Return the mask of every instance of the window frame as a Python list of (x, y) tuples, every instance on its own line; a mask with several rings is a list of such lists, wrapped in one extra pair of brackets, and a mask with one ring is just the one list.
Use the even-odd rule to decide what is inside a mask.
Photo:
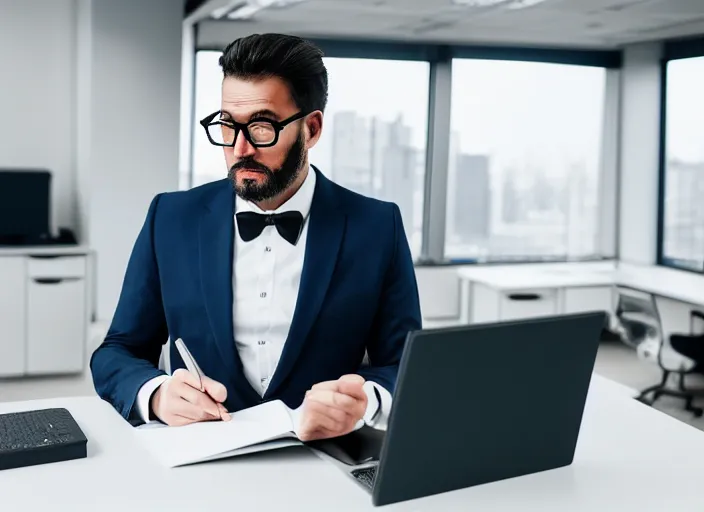
[(660, 117), (658, 179), (657, 218), (657, 244), (656, 265), (696, 274), (704, 274), (704, 264), (701, 270), (693, 269), (682, 265), (678, 265), (674, 259), (666, 257), (664, 253), (665, 233), (665, 207), (667, 168), (667, 120), (668, 66), (670, 62), (689, 58), (704, 57), (704, 37), (693, 37), (666, 41), (663, 50), (663, 57), (660, 63)]
[[(300, 34), (320, 47), (326, 57), (343, 58), (424, 61), (430, 66), (429, 80), (428, 122), (426, 146), (421, 237), (422, 241), (420, 254), (415, 262), (416, 266), (449, 266), (454, 265), (581, 261), (586, 260), (558, 256), (537, 259), (525, 257), (518, 259), (508, 258), (484, 261), (469, 258), (448, 260), (444, 257), (448, 166), (449, 152), (452, 74), (452, 62), (454, 58), (538, 62), (598, 67), (608, 70), (621, 70), (624, 55), (621, 50), (597, 49), (579, 49), (519, 46), (455, 45), (423, 43), (413, 43), (379, 40), (361, 40), (309, 37)], [(608, 242), (605, 253), (589, 260), (614, 259), (617, 239)], [(199, 51), (222, 51), (223, 47), (217, 47), (212, 44), (200, 45), (196, 39), (193, 49), (193, 61)], [(191, 150), (188, 173), (189, 183), (193, 183), (193, 154)], [(603, 129), (602, 138), (612, 137), (617, 138), (617, 130)], [(613, 212), (608, 212), (611, 222), (615, 222), (619, 203), (616, 199)], [(195, 88), (197, 67), (193, 66), (191, 83)], [(618, 139), (608, 144), (618, 153)], [(190, 143), (192, 147), (195, 129), (191, 126)], [(195, 90), (192, 94), (191, 108), (195, 110)], [(606, 169), (602, 159), (601, 176)], [(600, 229), (604, 222), (600, 216), (598, 223)], [(613, 194), (617, 198), (618, 191), (614, 190)]]

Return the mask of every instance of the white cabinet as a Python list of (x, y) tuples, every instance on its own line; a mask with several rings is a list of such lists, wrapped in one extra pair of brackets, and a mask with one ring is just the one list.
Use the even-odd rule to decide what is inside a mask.
[(0, 340), (0, 377), (7, 376), (77, 373), (84, 371), (89, 314), (88, 309), (88, 284), (87, 254), (78, 252), (52, 251), (48, 248), (20, 255), (0, 253), (0, 326), (2, 330)]
[(544, 316), (555, 315), (558, 311), (558, 304), (555, 289), (525, 289), (524, 290), (508, 291), (501, 292), (500, 307), (500, 318), (503, 320), (514, 320)]
[(27, 295), (27, 349), (26, 374), (66, 373), (79, 372), (83, 369), (84, 358), (86, 321), (85, 316), (85, 282), (83, 278), (36, 278), (29, 279)]
[(564, 301), (562, 311), (565, 313), (576, 313), (596, 311), (606, 311), (611, 314), (614, 308), (614, 293), (613, 286), (596, 286), (592, 287), (586, 287), (564, 288)]
[(469, 286), (470, 304), (469, 323), (482, 323), (521, 319), (553, 315), (557, 313), (559, 308), (559, 303), (556, 290), (549, 288), (510, 290), (502, 290), (475, 282)]
[(12, 257), (0, 258), (0, 376), (15, 376), (22, 375), (25, 370), (25, 343), (26, 337), (25, 324), (25, 257)]

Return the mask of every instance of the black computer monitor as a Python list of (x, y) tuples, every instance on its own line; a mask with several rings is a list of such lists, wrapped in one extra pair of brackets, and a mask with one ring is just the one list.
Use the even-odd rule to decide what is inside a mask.
[(50, 239), (50, 210), (51, 172), (44, 170), (7, 170), (0, 169), (0, 245), (25, 245), (40, 244)]

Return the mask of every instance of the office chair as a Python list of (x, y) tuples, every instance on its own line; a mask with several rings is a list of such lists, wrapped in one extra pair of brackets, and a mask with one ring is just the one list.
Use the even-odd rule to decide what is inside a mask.
[[(685, 375), (691, 373), (695, 367), (695, 362), (679, 353), (672, 347), (671, 340), (681, 334), (672, 334), (669, 338), (665, 336), (655, 297), (651, 294), (624, 287), (617, 287), (618, 301), (616, 311), (617, 329), (624, 343), (635, 348), (640, 357), (657, 364), (662, 369), (662, 378), (659, 383), (641, 390), (636, 400), (652, 406), (656, 400), (662, 396), (668, 396), (685, 399), (685, 409), (697, 417), (702, 417), (704, 410), (693, 406), (693, 399), (698, 394), (685, 386)], [(672, 389), (666, 385), (673, 374), (678, 376), (678, 389)], [(704, 320), (704, 315), (695, 311), (691, 313), (690, 328), (693, 332), (695, 317)]]

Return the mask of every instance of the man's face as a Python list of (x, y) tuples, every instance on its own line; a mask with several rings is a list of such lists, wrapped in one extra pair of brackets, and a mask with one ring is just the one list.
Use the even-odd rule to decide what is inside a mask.
[[(316, 142), (320, 132), (319, 123), (322, 117), (318, 114), (288, 124), (279, 132), (277, 144), (270, 147), (255, 147), (249, 143), (242, 133), (238, 134), (234, 147), (223, 147), (228, 173), (238, 195), (244, 199), (252, 201), (262, 201), (276, 197), (294, 183), (307, 162), (307, 150)], [(223, 80), (221, 109), (223, 113), (223, 119), (229, 118), (237, 122), (245, 123), (255, 118), (265, 118), (276, 121), (281, 121), (298, 113), (300, 109), (293, 102), (287, 84), (278, 78), (271, 78), (256, 80), (246, 80), (229, 77)]]

